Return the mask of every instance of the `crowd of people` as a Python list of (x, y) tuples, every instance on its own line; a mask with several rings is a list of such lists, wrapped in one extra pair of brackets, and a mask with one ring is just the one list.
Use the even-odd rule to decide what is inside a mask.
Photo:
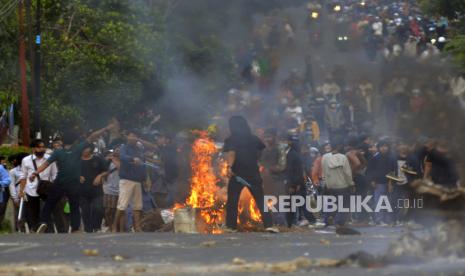
[[(46, 147), (46, 142), (40, 139), (33, 140), (30, 145), (31, 153), (21, 153), (12, 155), (0, 167), (0, 179), (2, 188), (1, 211), (3, 221), (9, 199), (13, 202), (15, 217), (15, 229), (20, 232), (57, 233), (79, 232), (84, 231), (88, 233), (107, 231), (124, 232), (130, 230), (141, 232), (142, 210), (147, 211), (157, 207), (172, 206), (174, 197), (172, 189), (177, 176), (176, 150), (168, 135), (160, 134), (150, 143), (141, 139), (138, 130), (120, 131), (118, 122), (114, 121), (106, 127), (91, 133), (85, 138), (72, 131), (67, 132), (53, 141), (51, 150)], [(163, 199), (156, 202), (153, 197), (158, 193), (163, 194)]]
[[(229, 91), (225, 118), (231, 115), (242, 114), (247, 118), (257, 136), (266, 143), (261, 160), (265, 191), (276, 195), (313, 194), (315, 189), (324, 194), (373, 196), (372, 204), (376, 204), (382, 196), (388, 196), (394, 206), (400, 199), (413, 200), (414, 195), (410, 185), (415, 179), (429, 179), (443, 187), (454, 188), (458, 187), (457, 161), (452, 153), (448, 128), (452, 119), (439, 109), (444, 107), (443, 102), (447, 101), (447, 108), (456, 109), (464, 108), (464, 76), (453, 74), (444, 64), (446, 57), (439, 55), (446, 42), (448, 24), (446, 18), (429, 18), (421, 14), (414, 1), (311, 1), (308, 6), (308, 19), (301, 20), (277, 11), (257, 22), (247, 48), (241, 48), (236, 54), (242, 83)], [(380, 74), (359, 70), (348, 65), (329, 65), (317, 57), (325, 50), (310, 47), (316, 36), (298, 37), (307, 31), (314, 32), (319, 26), (324, 35), (335, 35), (335, 45), (324, 45), (335, 50), (342, 49), (338, 43), (345, 43), (346, 57), (356, 56), (370, 66), (380, 69)], [(335, 214), (334, 222), (342, 226), (350, 218), (353, 222), (371, 223), (380, 225), (402, 223), (411, 220), (407, 209), (393, 213), (357, 214)], [(331, 214), (310, 214), (304, 208), (297, 214), (287, 213), (287, 225), (327, 224)], [(303, 69), (285, 69), (288, 56), (297, 54), (303, 62)], [(220, 122), (218, 139), (222, 140), (227, 132)], [(366, 57), (357, 56), (359, 49), (365, 49)], [(298, 48), (302, 41), (308, 46), (302, 51)], [(341, 32), (346, 39), (340, 40)]]
[[(447, 135), (448, 117), (442, 112), (430, 113), (437, 102), (451, 99), (450, 108), (464, 108), (465, 79), (447, 69), (435, 70), (441, 59), (440, 52), (447, 41), (448, 23), (445, 18), (429, 18), (422, 15), (413, 1), (366, 0), (362, 1), (311, 1), (307, 7), (306, 18), (294, 18), (281, 11), (275, 11), (256, 21), (250, 33), (249, 42), (238, 46), (235, 55), (238, 79), (237, 86), (229, 90), (217, 114), (212, 115), (209, 133), (218, 142), (224, 141), (224, 152), (237, 151), (242, 145), (238, 135), (228, 138), (227, 120), (232, 117), (240, 121), (255, 146), (252, 150), (261, 153), (261, 157), (238, 171), (252, 174), (251, 189), (258, 203), (263, 194), (292, 195), (325, 194), (347, 196), (353, 194), (362, 196), (373, 195), (373, 205), (385, 194), (394, 202), (414, 197), (410, 184), (415, 180), (424, 178), (451, 189), (460, 185), (455, 162)], [(16, 216), (21, 209), (23, 219), (15, 222), (17, 231), (41, 232), (112, 231), (141, 231), (142, 212), (158, 207), (171, 207), (177, 199), (182, 202), (189, 193), (188, 188), (181, 185), (189, 176), (179, 168), (189, 165), (189, 139), (179, 139), (183, 134), (164, 134), (154, 130), (160, 117), (150, 110), (144, 114), (149, 124), (140, 130), (121, 131), (118, 121), (85, 137), (78, 137), (71, 131), (66, 131), (46, 148), (48, 141), (34, 140), (30, 146), (32, 153), (14, 155), (0, 165), (0, 185), (4, 190), (0, 195), (0, 222), (3, 218), (9, 198), (14, 203)], [(330, 224), (345, 225), (348, 221), (384, 225), (411, 221), (407, 208), (394, 213), (312, 214), (303, 209), (296, 213), (288, 213), (283, 221), (274, 216), (274, 223), (287, 225)], [(297, 44), (314, 45), (315, 31), (320, 35), (333, 35), (335, 39), (334, 52), (343, 49), (347, 56), (355, 56), (361, 48), (367, 54), (360, 58), (381, 71), (380, 75), (341, 64), (326, 64), (316, 56), (325, 49), (308, 47), (301, 51)], [(229, 183), (228, 228), (236, 228), (237, 200), (242, 186), (235, 180)], [(287, 59), (290, 54), (299, 55), (302, 64), (288, 68)], [(438, 126), (430, 133), (421, 123)], [(267, 229), (273, 224), (268, 216), (264, 216)], [(302, 37), (298, 35), (309, 32), (313, 35)]]

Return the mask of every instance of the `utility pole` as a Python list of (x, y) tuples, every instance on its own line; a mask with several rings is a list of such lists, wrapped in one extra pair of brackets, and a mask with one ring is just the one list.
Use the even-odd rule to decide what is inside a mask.
[(36, 46), (35, 51), (35, 56), (34, 67), (35, 81), (34, 85), (35, 89), (35, 95), (34, 116), (35, 114), (34, 123), (34, 129), (36, 138), (42, 138), (41, 135), (41, 93), (40, 88), (41, 64), (40, 59), (41, 61), (41, 26), (40, 22), (41, 14), (41, 0), (37, 0), (36, 7), (36, 38), (35, 42)]
[(23, 1), (19, 1), (18, 9), (19, 25), (19, 55), (20, 71), (21, 93), (21, 102), (22, 132), (22, 142), (25, 146), (30, 144), (29, 114), (29, 103), (27, 90), (26, 69), (26, 53), (24, 37), (23, 14)]
[[(25, 0), (24, 3), (25, 7), (26, 25), (26, 31), (28, 54), (28, 60), (31, 68), (30, 73), (30, 82), (28, 86), (30, 90), (30, 94), (33, 98), (33, 103), (35, 107), (37, 104), (36, 82), (35, 61), (35, 33), (33, 29), (34, 23), (32, 15), (32, 0)], [(38, 128), (37, 127), (37, 123), (34, 119), (34, 132), (36, 132)]]

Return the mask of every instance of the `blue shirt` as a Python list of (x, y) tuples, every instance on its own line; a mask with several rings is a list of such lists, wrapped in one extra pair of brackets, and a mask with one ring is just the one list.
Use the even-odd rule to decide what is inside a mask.
[(120, 179), (124, 179), (139, 182), (144, 182), (146, 179), (146, 169), (144, 164), (140, 165), (136, 165), (134, 162), (134, 158), (139, 158), (144, 162), (145, 158), (144, 157), (143, 149), (135, 145), (126, 144), (121, 146), (120, 151), (120, 156), (121, 164), (119, 174)]
[(6, 187), (8, 187), (11, 181), (11, 179), (8, 171), (1, 165), (0, 166), (0, 203), (3, 203), (3, 192)]

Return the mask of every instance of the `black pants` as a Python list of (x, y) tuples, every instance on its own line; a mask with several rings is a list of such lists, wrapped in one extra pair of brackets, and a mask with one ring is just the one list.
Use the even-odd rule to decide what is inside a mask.
[[(232, 176), (229, 181), (227, 194), (228, 196), (226, 206), (226, 226), (235, 230), (237, 227), (238, 205), (241, 192), (244, 186), (236, 180), (235, 176)], [(252, 186), (248, 188), (252, 195), (256, 203), (257, 207), (260, 211), (263, 223), (265, 228), (272, 226), (272, 220), (270, 212), (264, 212), (264, 194), (262, 184), (262, 179), (258, 177), (259, 178), (248, 179), (250, 178), (244, 179)]]
[(71, 183), (66, 185), (60, 184), (53, 184), (48, 193), (47, 198), (44, 206), (41, 213), (40, 218), (41, 223), (46, 223), (47, 225), (51, 223), (51, 216), (56, 207), (61, 201), (64, 196), (68, 197), (68, 201), (70, 206), (70, 218), (71, 230), (75, 231), (79, 230), (81, 217), (80, 218), (79, 199), (79, 183)]
[(85, 232), (90, 233), (100, 230), (104, 213), (103, 202), (103, 196), (97, 196), (93, 197), (85, 196), (80, 196), (80, 203), (82, 218), (84, 224), (84, 228)]
[(24, 217), (28, 225), (31, 232), (35, 232), (37, 229), (39, 224), (40, 212), (40, 201), (41, 201), (40, 197), (34, 197), (28, 196), (26, 201), (24, 203)]
[(69, 220), (65, 213), (64, 212), (64, 208), (67, 201), (65, 197), (62, 197), (57, 204), (54, 210), (53, 211), (53, 221), (57, 230), (58, 233), (68, 233), (69, 227)]
[[(286, 213), (286, 219), (288, 227), (291, 227), (297, 220), (303, 216), (310, 223), (315, 223), (316, 220), (312, 213), (311, 213), (307, 210), (306, 205), (299, 207), (298, 206), (297, 212), (292, 212), (292, 210)], [(305, 190), (304, 185), (303, 185), (298, 188), (294, 187), (294, 188), (299, 189), (294, 193), (288, 193), (291, 197), (295, 195), (304, 197), (305, 198), (305, 200), (307, 195)], [(298, 218), (297, 216), (298, 213)]]
[[(40, 219), (40, 215), (41, 203), (46, 201), (46, 197), (37, 197), (27, 196), (27, 201), (24, 202), (24, 207), (23, 216), (29, 227), (30, 231), (36, 232), (39, 225)], [(54, 233), (54, 224), (59, 234), (60, 233), (67, 233), (69, 227), (63, 212), (64, 202), (62, 198), (56, 205), (54, 209), (52, 214), (54, 218), (48, 224), (47, 233)]]
[[(355, 174), (353, 180), (354, 180), (355, 188), (355, 195), (363, 197), (362, 198), (362, 200), (369, 194), (369, 190), (368, 183), (366, 179), (366, 176), (361, 174)], [(369, 221), (370, 217), (370, 215), (367, 211), (362, 208), (361, 212), (357, 212), (353, 214), (355, 219), (359, 222), (365, 223)]]

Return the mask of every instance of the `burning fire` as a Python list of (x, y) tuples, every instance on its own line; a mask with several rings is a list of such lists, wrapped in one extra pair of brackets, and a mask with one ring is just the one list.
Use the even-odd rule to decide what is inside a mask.
[(261, 222), (261, 215), (259, 210), (256, 205), (255, 201), (252, 196), (248, 188), (244, 188), (241, 193), (240, 198), (238, 210), (238, 221), (237, 219), (238, 224), (242, 226), (245, 230), (252, 228)]
[(218, 199), (216, 195), (219, 189), (219, 188), (216, 184), (218, 180), (214, 172), (213, 165), (213, 157), (218, 151), (213, 140), (209, 137), (207, 132), (199, 131), (195, 133), (200, 136), (194, 142), (192, 146), (191, 169), (192, 169), (191, 186), (191, 193), (186, 202), (186, 204), (194, 208), (200, 208), (201, 216), (206, 224), (212, 227), (211, 232), (216, 233), (220, 232), (219, 225), (223, 222), (224, 212), (222, 204)]
[[(191, 168), (192, 172), (191, 181), (191, 190), (190, 195), (186, 201), (186, 205), (200, 210), (200, 215), (202, 219), (208, 227), (207, 231), (214, 234), (221, 233), (220, 225), (224, 222), (226, 189), (222, 189), (216, 184), (221, 180), (224, 182), (228, 180), (229, 176), (228, 164), (224, 159), (220, 159), (217, 164), (219, 177), (215, 176), (214, 161), (215, 157), (218, 152), (214, 140), (209, 137), (207, 131), (195, 131), (198, 137), (192, 145)], [(246, 187), (241, 194), (239, 205), (238, 222), (244, 229), (249, 229), (261, 221), (261, 215), (249, 190)], [(177, 204), (174, 209), (185, 207), (186, 206)]]

